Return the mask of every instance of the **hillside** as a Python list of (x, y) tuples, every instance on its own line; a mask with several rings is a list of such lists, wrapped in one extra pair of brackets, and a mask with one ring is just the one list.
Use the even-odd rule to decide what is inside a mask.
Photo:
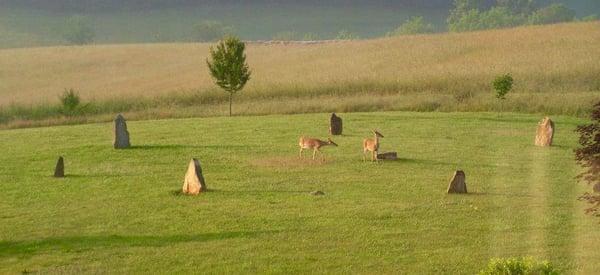
[[(360, 111), (377, 110), (508, 111), (537, 112), (577, 115), (584, 114), (592, 101), (600, 97), (600, 47), (600, 22), (551, 25), (455, 34), (420, 35), (313, 45), (249, 45), (247, 56), (254, 75), (234, 106), (239, 114), (309, 112), (316, 111)], [(66, 88), (77, 89), (85, 101), (93, 100), (111, 111), (123, 111), (151, 117), (161, 113), (174, 117), (185, 108), (185, 115), (212, 115), (224, 113), (223, 102), (225, 94), (216, 89), (209, 76), (205, 63), (210, 44), (149, 44), (13, 49), (0, 50), (0, 106), (56, 104), (58, 95)], [(514, 92), (501, 104), (493, 98), (490, 83), (495, 76), (510, 72), (516, 80)]]
[[(475, 274), (485, 266), (491, 257), (529, 256), (550, 261), (566, 274), (599, 274), (600, 234), (597, 220), (583, 213), (584, 203), (576, 200), (586, 186), (573, 180), (578, 171), (571, 152), (578, 142), (574, 128), (584, 120), (556, 116), (557, 133), (553, 148), (541, 148), (532, 146), (538, 115), (461, 113), (455, 114), (391, 112), (343, 114), (345, 135), (333, 138), (339, 146), (323, 148), (326, 158), (324, 163), (298, 159), (297, 138), (302, 134), (324, 138), (327, 133), (328, 114), (282, 115), (255, 117), (214, 118), (130, 122), (128, 126), (134, 148), (114, 151), (111, 142), (112, 123), (0, 131), (3, 152), (0, 157), (0, 273), (99, 273), (122, 274), (161, 273), (293, 274), (300, 273), (400, 274)], [(361, 141), (375, 124), (383, 134), (381, 149), (398, 151), (401, 160), (377, 164), (362, 162)], [(187, 165), (193, 156), (200, 159), (209, 191), (196, 197), (178, 195)], [(448, 179), (457, 168), (466, 171), (469, 195), (445, 195)], [(58, 155), (65, 156), (66, 179), (51, 178)], [(323, 196), (309, 195), (314, 190), (325, 192)]]

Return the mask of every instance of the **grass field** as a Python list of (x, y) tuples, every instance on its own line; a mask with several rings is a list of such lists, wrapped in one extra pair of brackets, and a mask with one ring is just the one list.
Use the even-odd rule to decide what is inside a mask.
[[(234, 110), (238, 114), (256, 114), (403, 110), (414, 111), (504, 111), (582, 116), (588, 113), (592, 103), (600, 98), (600, 47), (600, 22), (529, 27), (458, 34), (421, 35), (315, 45), (249, 45), (247, 55), (253, 75), (247, 87), (235, 100)], [(84, 102), (93, 103), (87, 114), (74, 120), (105, 121), (117, 112), (126, 112), (129, 118), (149, 118), (207, 116), (218, 116), (226, 113), (226, 94), (218, 90), (212, 82), (205, 63), (210, 44), (140, 44), (78, 47), (58, 47), (0, 50), (0, 120), (3, 124), (30, 125), (32, 120), (47, 120), (38, 124), (57, 124), (74, 119), (61, 117), (57, 107), (59, 94), (66, 88), (73, 88), (80, 92)], [(516, 80), (514, 90), (505, 102), (495, 99), (490, 83), (498, 74), (512, 73)]]
[[(297, 138), (302, 134), (326, 138), (328, 114), (321, 114), (168, 120), (129, 122), (134, 148), (115, 151), (111, 143), (111, 123), (0, 131), (2, 150), (0, 157), (0, 273), (36, 272), (137, 273), (209, 272), (217, 273), (334, 273), (473, 274), (482, 268), (491, 256), (529, 256), (552, 261), (565, 273), (596, 274), (600, 272), (597, 221), (582, 214), (584, 205), (576, 200), (585, 186), (573, 180), (579, 170), (572, 159), (577, 137), (573, 129), (584, 120), (563, 116), (553, 117), (558, 128), (554, 147), (539, 148), (532, 146), (538, 115), (477, 113), (343, 113), (345, 136), (333, 138), (340, 147), (325, 149), (325, 163), (297, 159)], [(399, 151), (400, 161), (377, 164), (362, 162), (360, 143), (370, 128), (378, 128), (385, 136), (381, 149)], [(178, 195), (187, 164), (192, 157), (200, 158), (210, 192), (194, 197)], [(470, 195), (445, 195), (448, 179), (456, 169), (465, 169)], [(65, 155), (67, 178), (58, 180), (51, 177), (56, 157)], [(315, 197), (308, 193), (320, 189), (326, 196)]]

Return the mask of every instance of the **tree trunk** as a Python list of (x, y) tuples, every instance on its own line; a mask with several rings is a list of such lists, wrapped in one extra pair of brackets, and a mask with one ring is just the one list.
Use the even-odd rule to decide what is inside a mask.
[(229, 96), (229, 115), (231, 118), (232, 114), (232, 95), (234, 94), (230, 93)]

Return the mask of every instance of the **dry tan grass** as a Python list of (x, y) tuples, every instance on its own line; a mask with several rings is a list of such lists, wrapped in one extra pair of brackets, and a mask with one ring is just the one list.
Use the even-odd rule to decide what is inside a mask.
[[(468, 33), (406, 36), (362, 41), (353, 41), (314, 45), (248, 45), (248, 59), (254, 74), (241, 99), (271, 97), (285, 94), (289, 96), (318, 95), (325, 92), (370, 94), (374, 92), (394, 94), (415, 92), (419, 93), (448, 94), (453, 92), (470, 91), (490, 93), (489, 84), (492, 78), (500, 73), (511, 72), (516, 78), (515, 93), (587, 93), (600, 91), (600, 28), (600, 22), (531, 27)], [(57, 97), (66, 87), (79, 90), (84, 100), (100, 100), (120, 98), (152, 97), (176, 93), (209, 92), (215, 89), (205, 65), (209, 44), (147, 44), (143, 45), (112, 45), (77, 47), (60, 47), (0, 50), (0, 106), (11, 103), (34, 104), (57, 101)]]

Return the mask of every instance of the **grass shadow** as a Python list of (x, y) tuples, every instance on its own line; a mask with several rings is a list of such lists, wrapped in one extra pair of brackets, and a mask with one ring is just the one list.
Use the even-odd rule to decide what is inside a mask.
[(179, 243), (214, 241), (237, 238), (252, 238), (262, 234), (271, 233), (275, 233), (276, 231), (242, 231), (238, 232), (230, 232), (208, 233), (192, 235), (151, 236), (124, 236), (120, 235), (98, 236), (77, 236), (48, 238), (39, 240), (15, 241), (4, 241), (0, 242), (0, 258), (9, 257), (29, 257), (34, 255), (53, 251), (70, 252), (78, 252), (96, 249), (96, 248), (117, 247), (159, 247), (173, 245)]
[(170, 145), (133, 145), (130, 147), (126, 149), (129, 150), (153, 150), (172, 149), (181, 149), (192, 148), (196, 148), (199, 146), (188, 145), (184, 145), (172, 144)]
[(81, 179), (88, 178), (113, 178), (126, 176), (130, 176), (132, 175), (122, 174), (86, 174), (88, 175), (80, 174), (65, 174), (64, 178), (72, 178), (76, 179), (81, 178)]
[[(169, 194), (176, 197), (180, 196), (193, 197), (198, 196), (196, 195), (190, 195), (183, 193), (182, 189), (177, 189), (179, 190), (175, 190), (169, 191)], [(207, 193), (218, 192), (221, 190), (215, 189), (208, 189), (204, 191), (203, 191), (198, 195), (200, 195), (203, 193)]]
[(247, 146), (237, 145), (189, 145), (175, 144), (157, 145), (150, 144), (146, 145), (133, 145), (123, 150), (157, 150), (180, 149), (194, 149), (192, 148), (201, 149), (220, 149), (243, 148), (247, 148)]

